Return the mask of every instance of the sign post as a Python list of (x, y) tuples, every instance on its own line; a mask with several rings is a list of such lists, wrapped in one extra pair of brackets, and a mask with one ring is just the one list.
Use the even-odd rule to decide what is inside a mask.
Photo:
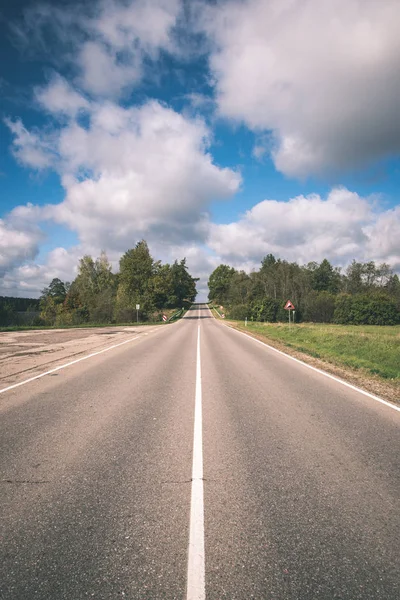
[(290, 328), (291, 320), (290, 313), (292, 309), (294, 313), (295, 312), (295, 308), (293, 304), (290, 300), (288, 300), (285, 305), (284, 308), (286, 310), (288, 310), (289, 322), (289, 326)]
[(140, 308), (140, 304), (136, 304), (137, 318), (137, 323), (139, 322), (138, 317), (138, 313)]

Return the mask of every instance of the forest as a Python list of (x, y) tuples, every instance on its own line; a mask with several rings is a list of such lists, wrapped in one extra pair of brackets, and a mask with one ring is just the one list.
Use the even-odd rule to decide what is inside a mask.
[(209, 301), (222, 306), (230, 319), (274, 322), (288, 320), (288, 314), (284, 307), (288, 299), (295, 305), (295, 321), (335, 323), (342, 324), (396, 325), (400, 323), (400, 279), (386, 263), (378, 264), (372, 261), (364, 263), (354, 261), (344, 270), (334, 266), (325, 258), (321, 263), (313, 262), (303, 265), (277, 258), (270, 253), (263, 259), (259, 270), (247, 273), (224, 264), (219, 265), (209, 277)]
[(135, 247), (126, 251), (120, 259), (118, 273), (114, 273), (105, 251), (96, 259), (87, 254), (79, 261), (77, 277), (71, 282), (64, 282), (57, 278), (53, 279), (43, 291), (39, 300), (4, 298), (0, 303), (0, 326), (22, 325), (43, 326), (73, 326), (87, 324), (130, 323), (137, 320), (136, 304), (140, 305), (139, 317), (141, 322), (162, 320), (162, 310), (189, 307), (196, 297), (196, 278), (192, 277), (188, 271), (185, 259), (169, 264), (154, 260), (145, 240), (141, 240)]

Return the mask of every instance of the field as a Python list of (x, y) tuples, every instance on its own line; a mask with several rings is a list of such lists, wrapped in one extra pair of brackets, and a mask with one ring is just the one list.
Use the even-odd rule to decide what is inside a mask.
[(400, 385), (400, 326), (385, 327), (373, 326), (349, 326), (307, 323), (290, 325), (281, 323), (255, 323), (249, 322), (246, 329), (243, 322), (232, 322), (236, 327), (270, 340), (278, 342), (297, 351), (341, 367), (346, 367), (369, 375), (376, 376)]

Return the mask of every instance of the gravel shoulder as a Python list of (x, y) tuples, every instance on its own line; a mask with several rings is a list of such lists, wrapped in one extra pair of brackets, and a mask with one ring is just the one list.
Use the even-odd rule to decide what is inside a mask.
[(64, 329), (19, 331), (11, 332), (0, 332), (0, 387), (13, 384), (25, 377), (32, 377), (65, 362), (93, 352), (99, 351), (111, 345), (120, 343), (127, 339), (153, 331), (160, 326), (134, 326)]

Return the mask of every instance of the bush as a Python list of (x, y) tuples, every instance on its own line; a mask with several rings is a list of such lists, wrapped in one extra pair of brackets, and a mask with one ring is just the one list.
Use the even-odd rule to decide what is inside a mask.
[(335, 323), (341, 324), (370, 325), (395, 325), (400, 323), (400, 312), (397, 306), (395, 299), (385, 293), (381, 292), (371, 295), (364, 294), (348, 295), (341, 295), (337, 297), (334, 318)]
[(335, 304), (336, 296), (326, 291), (311, 291), (306, 297), (304, 305), (304, 320), (311, 322), (321, 322), (330, 323), (333, 321), (335, 310)]
[(278, 301), (270, 297), (265, 297), (264, 299), (253, 302), (250, 308), (248, 318), (255, 321), (259, 321), (276, 322), (276, 316), (279, 306)]
[(249, 318), (250, 310), (249, 306), (246, 304), (237, 304), (239, 305), (235, 305), (230, 308), (228, 314), (228, 318), (235, 320), (245, 320), (245, 318)]
[(19, 323), (18, 316), (10, 303), (5, 302), (0, 304), (0, 326), (5, 326), (18, 325)]

